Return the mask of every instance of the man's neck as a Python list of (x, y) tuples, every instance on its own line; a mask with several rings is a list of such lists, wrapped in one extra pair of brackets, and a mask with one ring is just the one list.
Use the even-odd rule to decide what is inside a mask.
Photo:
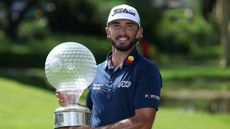
[(112, 48), (112, 60), (111, 60), (114, 67), (116, 67), (120, 65), (127, 57), (134, 49), (136, 47), (134, 47), (132, 48), (127, 51), (119, 51), (114, 48)]

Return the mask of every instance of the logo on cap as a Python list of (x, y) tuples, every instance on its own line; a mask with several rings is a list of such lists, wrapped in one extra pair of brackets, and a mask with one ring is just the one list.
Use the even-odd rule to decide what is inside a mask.
[(134, 7), (128, 5), (122, 4), (124, 5), (119, 5), (112, 8), (109, 15), (107, 22), (107, 25), (112, 21), (120, 19), (125, 19), (130, 20), (137, 23), (140, 28), (140, 19), (139, 15), (137, 11)]
[(120, 8), (116, 9), (112, 12), (115, 12), (111, 15), (114, 16), (116, 14), (125, 13), (130, 14), (134, 16), (136, 16), (136, 13), (131, 11), (132, 10), (128, 10), (124, 8)]

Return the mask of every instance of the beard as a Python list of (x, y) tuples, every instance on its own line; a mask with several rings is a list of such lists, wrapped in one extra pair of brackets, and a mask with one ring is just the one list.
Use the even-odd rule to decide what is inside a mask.
[[(133, 39), (126, 45), (120, 45), (117, 43), (115, 43), (117, 42), (111, 39), (112, 44), (114, 48), (115, 48), (119, 51), (123, 51), (122, 52), (130, 50), (132, 48), (134, 47), (132, 46), (135, 46), (137, 42), (138, 39), (135, 38)], [(120, 37), (115, 38), (117, 39)], [(129, 39), (127, 36), (126, 37)]]

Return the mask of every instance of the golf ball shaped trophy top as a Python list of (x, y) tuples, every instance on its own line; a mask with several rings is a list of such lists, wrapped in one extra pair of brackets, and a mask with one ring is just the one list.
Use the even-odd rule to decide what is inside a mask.
[(96, 72), (96, 62), (94, 57), (90, 50), (82, 44), (75, 42), (65, 42), (58, 45), (51, 50), (46, 59), (45, 66), (45, 70), (46, 76), (50, 84), (59, 91), (68, 96), (69, 101), (69, 105), (62, 107), (57, 108), (54, 113), (54, 128), (56, 129), (64, 127), (75, 126), (90, 125), (90, 110), (85, 107), (77, 105), (77, 103), (84, 90), (91, 84), (95, 76)]

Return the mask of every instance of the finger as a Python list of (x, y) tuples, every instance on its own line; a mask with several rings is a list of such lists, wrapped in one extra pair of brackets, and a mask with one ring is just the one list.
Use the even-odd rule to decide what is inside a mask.
[(62, 92), (57, 90), (56, 92), (56, 96), (58, 99), (58, 101), (61, 106), (65, 106), (66, 104), (65, 105), (66, 101), (65, 103), (65, 97), (63, 93), (62, 95)]
[(59, 98), (61, 96), (61, 92), (57, 90), (55, 95)]
[[(79, 127), (76, 129), (92, 129), (93, 128), (89, 128), (91, 127), (87, 125), (83, 125)], [(74, 129), (75, 129), (77, 128), (73, 128)]]
[(66, 95), (60, 91), (57, 91), (56, 94), (57, 97), (62, 100), (66, 99)]

